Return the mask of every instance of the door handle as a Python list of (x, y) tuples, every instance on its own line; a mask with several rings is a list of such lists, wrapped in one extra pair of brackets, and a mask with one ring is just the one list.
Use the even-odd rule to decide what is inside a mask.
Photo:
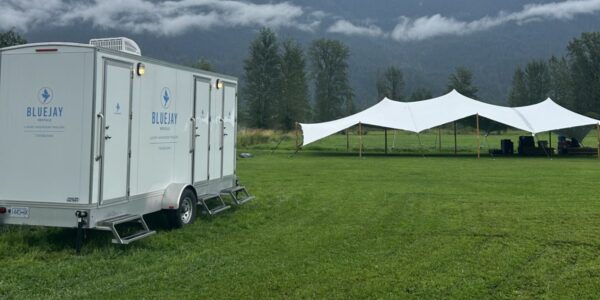
[(111, 139), (112, 137), (108, 135), (106, 135), (105, 138), (107, 140)]
[(102, 113), (98, 113), (96, 117), (97, 117), (97, 127), (98, 133), (97, 137), (96, 150), (95, 161), (99, 161), (102, 157), (103, 153), (102, 141), (101, 138), (105, 133), (104, 115)]
[(188, 120), (191, 122), (190, 131), (190, 142), (189, 153), (194, 153), (195, 149), (195, 139), (198, 135), (197, 136), (196, 131), (198, 128), (196, 125), (196, 121), (195, 117), (192, 117)]

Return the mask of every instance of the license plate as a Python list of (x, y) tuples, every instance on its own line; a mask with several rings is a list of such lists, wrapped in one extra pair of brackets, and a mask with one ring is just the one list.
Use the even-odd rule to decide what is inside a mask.
[(29, 208), (25, 207), (12, 207), (8, 209), (8, 212), (9, 216), (13, 217), (22, 218), (28, 218), (29, 216)]

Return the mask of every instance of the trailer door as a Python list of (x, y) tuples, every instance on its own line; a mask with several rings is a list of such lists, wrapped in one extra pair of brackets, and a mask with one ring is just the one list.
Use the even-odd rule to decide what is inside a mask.
[(210, 179), (220, 179), (222, 176), (222, 160), (223, 138), (223, 120), (222, 116), (223, 110), (223, 89), (215, 89), (215, 92), (211, 94), (212, 96), (210, 100), (210, 140), (209, 175)]
[(208, 181), (209, 161), (209, 126), (210, 104), (210, 94), (211, 90), (210, 79), (206, 78), (196, 77), (195, 81), (194, 116), (195, 131), (193, 130), (194, 137), (193, 160), (193, 183), (200, 183)]
[(236, 149), (235, 150), (236, 128), (236, 86), (232, 84), (225, 84), (224, 88), (223, 103), (223, 139), (222, 162), (222, 176), (229, 176), (234, 175), (235, 171)]
[(100, 203), (104, 204), (127, 200), (129, 187), (128, 181), (130, 153), (130, 116), (132, 77), (132, 64), (113, 60), (105, 59), (104, 64), (103, 105), (102, 112), (97, 116), (103, 124), (100, 129), (99, 142), (103, 149), (101, 158), (102, 162), (100, 181)]

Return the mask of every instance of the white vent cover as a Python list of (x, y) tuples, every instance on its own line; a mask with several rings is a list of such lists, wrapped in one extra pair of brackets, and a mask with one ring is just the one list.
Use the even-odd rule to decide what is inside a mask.
[(122, 37), (115, 38), (90, 39), (89, 44), (99, 47), (107, 48), (111, 49), (125, 52), (138, 55), (141, 55), (141, 51), (138, 45), (132, 40), (128, 38)]

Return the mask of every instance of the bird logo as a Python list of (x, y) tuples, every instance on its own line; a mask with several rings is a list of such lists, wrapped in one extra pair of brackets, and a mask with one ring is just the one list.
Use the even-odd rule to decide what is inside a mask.
[(38, 95), (39, 95), (38, 100), (43, 104), (47, 104), (52, 101), (53, 97), (53, 90), (47, 87), (44, 87), (40, 89)]
[(161, 103), (162, 105), (165, 109), (168, 108), (169, 104), (170, 104), (171, 96), (170, 90), (166, 87), (162, 89), (161, 96)]

